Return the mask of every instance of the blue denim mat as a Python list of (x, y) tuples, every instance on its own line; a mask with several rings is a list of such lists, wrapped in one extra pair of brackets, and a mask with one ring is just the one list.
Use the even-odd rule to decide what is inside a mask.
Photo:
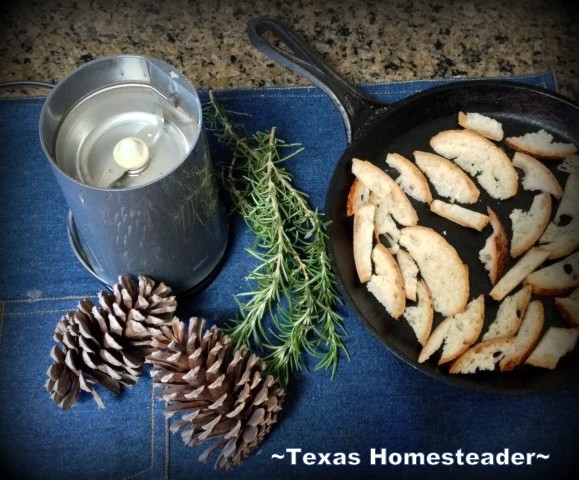
[[(103, 286), (84, 270), (69, 247), (66, 234), (66, 206), (38, 140), (38, 122), (43, 99), (0, 100), (0, 418), (0, 467), (4, 478), (41, 479), (242, 479), (379, 478), (402, 479), (431, 478), (511, 478), (537, 479), (576, 466), (579, 455), (579, 390), (534, 397), (505, 397), (460, 390), (426, 377), (389, 353), (361, 324), (347, 308), (343, 308), (351, 362), (343, 360), (334, 381), (323, 370), (300, 373), (292, 380), (281, 419), (256, 454), (233, 472), (220, 472), (196, 460), (203, 450), (184, 446), (179, 435), (171, 435), (162, 413), (163, 404), (156, 399), (148, 375), (116, 399), (102, 392), (107, 408), (99, 411), (92, 400), (85, 398), (73, 409), (63, 413), (53, 404), (44, 388), (54, 327), (62, 314), (75, 308), (80, 297), (94, 297)], [(228, 110), (250, 113), (245, 122), (248, 131), (276, 126), (279, 136), (290, 142), (300, 142), (306, 149), (286, 165), (295, 175), (296, 186), (309, 194), (312, 205), (322, 208), (330, 175), (347, 142), (340, 115), (327, 97), (317, 89), (298, 87), (221, 90), (216, 95)], [(196, 314), (215, 322), (233, 317), (237, 308), (232, 296), (245, 290), (248, 265), (245, 249), (253, 243), (241, 220), (235, 217), (231, 223), (233, 233), (226, 261), (218, 277), (207, 289), (180, 302), (181, 317)], [(457, 453), (505, 452), (547, 453), (549, 460), (534, 459), (531, 465), (474, 466), (462, 465), (402, 466), (404, 453)], [(444, 81), (363, 85), (364, 90), (389, 103)], [(331, 463), (337, 453), (358, 453), (359, 464), (347, 466), (305, 465), (300, 453), (294, 466), (287, 448), (307, 452), (328, 454)], [(551, 73), (510, 78), (554, 90), (555, 82)], [(388, 464), (370, 465), (370, 449), (387, 454)], [(210, 138), (215, 159), (225, 159), (225, 150)], [(285, 459), (272, 459), (272, 454), (285, 455)]]

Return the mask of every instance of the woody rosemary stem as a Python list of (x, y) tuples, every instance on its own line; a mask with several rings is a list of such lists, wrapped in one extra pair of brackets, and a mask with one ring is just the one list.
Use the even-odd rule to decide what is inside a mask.
[(309, 355), (317, 360), (317, 368), (331, 369), (334, 376), (341, 353), (348, 355), (342, 338), (345, 333), (342, 319), (337, 310), (340, 301), (327, 252), (326, 224), (322, 221), (322, 214), (310, 207), (305, 194), (294, 188), (291, 175), (282, 164), (303, 150), (294, 144), (287, 144), (276, 136), (275, 128), (243, 137), (210, 90), (209, 95), (212, 111), (208, 113), (209, 127), (225, 145), (231, 149), (233, 157), (224, 178), (235, 211), (241, 214), (247, 226), (255, 237), (253, 247), (247, 250), (257, 263), (246, 278), (250, 290), (235, 297), (239, 307), (239, 314), (225, 328), (238, 345), (244, 344), (263, 355), (270, 370), (286, 385), (292, 372), (302, 369)]

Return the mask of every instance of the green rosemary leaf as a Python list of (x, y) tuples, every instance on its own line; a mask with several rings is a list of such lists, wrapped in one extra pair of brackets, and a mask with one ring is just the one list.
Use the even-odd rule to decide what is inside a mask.
[(238, 133), (240, 129), (231, 122), (228, 115), (210, 91), (211, 112), (206, 109), (209, 127), (233, 153), (232, 162), (223, 177), (235, 211), (242, 215), (247, 227), (255, 236), (254, 245), (246, 251), (258, 264), (245, 276), (250, 290), (235, 296), (239, 312), (237, 318), (230, 321), (226, 329), (237, 344), (245, 344), (263, 354), (270, 370), (286, 385), (292, 373), (304, 368), (306, 355), (317, 359), (316, 369), (329, 369), (335, 374), (341, 353), (348, 356), (342, 337), (345, 333), (343, 321), (336, 308), (341, 304), (327, 252), (326, 224), (321, 213), (309, 206), (306, 194), (293, 187), (291, 173), (283, 166), (285, 162), (304, 150), (297, 144), (288, 144), (275, 136), (275, 129), (250, 135)]

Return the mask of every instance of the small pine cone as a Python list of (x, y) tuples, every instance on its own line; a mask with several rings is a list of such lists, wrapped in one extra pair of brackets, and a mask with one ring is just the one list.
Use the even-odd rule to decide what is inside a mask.
[(55, 345), (50, 354), (54, 361), (47, 373), (48, 379), (45, 385), (55, 403), (65, 410), (74, 406), (81, 391), (90, 392), (100, 408), (104, 408), (104, 402), (95, 389), (96, 384), (100, 384), (116, 396), (120, 393), (123, 385), (134, 385), (142, 370), (146, 356), (151, 350), (151, 336), (159, 333), (162, 325), (170, 323), (176, 306), (175, 297), (171, 295), (171, 290), (162, 283), (158, 284), (148, 278), (140, 277), (138, 286), (129, 277), (121, 277), (113, 289), (113, 293), (100, 292), (98, 305), (87, 299), (80, 301), (76, 311), (65, 314), (56, 326), (54, 338), (62, 347)]
[(144, 358), (149, 353), (152, 338), (161, 333), (161, 327), (170, 323), (173, 317), (177, 305), (175, 297), (170, 288), (163, 283), (158, 283), (147, 277), (139, 276), (138, 285), (129, 277), (119, 277), (119, 282), (113, 286), (113, 292), (100, 292), (99, 297), (99, 304), (108, 314), (114, 316), (123, 327), (122, 335), (128, 339), (132, 347), (133, 353)]
[(146, 360), (154, 365), (151, 375), (155, 385), (162, 387), (161, 397), (166, 403), (165, 414), (167, 418), (179, 413), (180, 417), (172, 423), (170, 430), (174, 433), (180, 430), (184, 444), (195, 446), (214, 438), (214, 443), (198, 458), (204, 463), (218, 449), (222, 447), (214, 468), (230, 469), (239, 464), (255, 450), (267, 435), (276, 421), (285, 397), (285, 391), (273, 376), (265, 374), (265, 363), (245, 347), (234, 350), (231, 338), (215, 326), (203, 333), (204, 319), (190, 318), (188, 333), (183, 323), (174, 318), (170, 327), (163, 327), (163, 334), (153, 339), (154, 352)]

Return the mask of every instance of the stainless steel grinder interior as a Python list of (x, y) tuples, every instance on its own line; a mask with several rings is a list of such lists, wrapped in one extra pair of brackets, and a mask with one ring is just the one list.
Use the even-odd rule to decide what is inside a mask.
[(41, 142), (69, 207), (69, 239), (78, 258), (92, 274), (108, 285), (115, 283), (120, 275), (147, 275), (170, 284), (176, 291), (190, 291), (203, 284), (218, 266), (227, 242), (227, 220), (221, 208), (203, 128), (201, 105), (196, 91), (182, 75), (164, 62), (140, 56), (121, 55), (96, 60), (83, 65), (60, 81), (47, 98), (41, 114), (40, 125)]

